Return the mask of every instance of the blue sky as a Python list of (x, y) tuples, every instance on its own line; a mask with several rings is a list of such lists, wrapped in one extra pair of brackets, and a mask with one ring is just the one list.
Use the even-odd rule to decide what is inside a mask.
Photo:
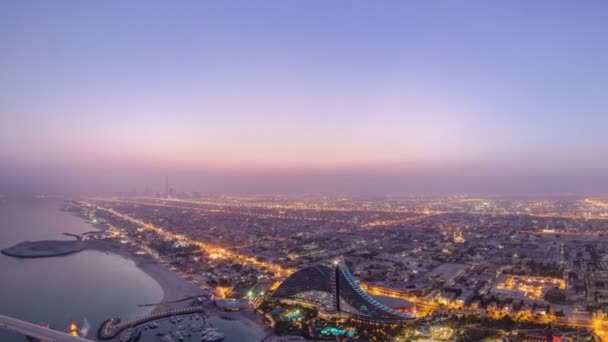
[[(6, 187), (78, 188), (87, 185), (86, 191), (151, 186), (168, 173), (183, 187), (222, 192), (280, 192), (327, 191), (341, 193), (456, 193), (521, 194), (608, 193), (608, 150), (604, 132), (608, 124), (608, 39), (608, 3), (599, 1), (223, 1), (99, 1), (5, 1), (0, 4), (0, 152)], [(100, 189), (90, 185), (95, 178)]]

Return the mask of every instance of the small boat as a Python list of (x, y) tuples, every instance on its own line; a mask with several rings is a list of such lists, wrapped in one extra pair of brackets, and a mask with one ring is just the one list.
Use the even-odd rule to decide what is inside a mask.
[(203, 336), (201, 341), (206, 342), (218, 342), (223, 340), (225, 336), (220, 332), (212, 332)]
[(216, 342), (221, 341), (223, 340), (225, 336), (224, 335), (219, 329), (215, 328), (206, 328), (202, 333), (202, 342)]
[(184, 336), (182, 334), (179, 330), (174, 330), (173, 332), (172, 330), (172, 335), (180, 341), (183, 341), (184, 340)]
[(200, 332), (202, 331), (204, 327), (203, 323), (192, 323), (189, 327), (189, 329), (193, 332)]
[(86, 337), (91, 327), (91, 326), (87, 319), (85, 318), (84, 318), (79, 332), (79, 336), (82, 337)]
[(159, 340), (162, 342), (174, 342), (174, 339), (169, 335), (165, 335)]
[(139, 340), (141, 336), (141, 331), (138, 329), (130, 328), (126, 330), (125, 330), (120, 337), (119, 341), (122, 342), (134, 342)]

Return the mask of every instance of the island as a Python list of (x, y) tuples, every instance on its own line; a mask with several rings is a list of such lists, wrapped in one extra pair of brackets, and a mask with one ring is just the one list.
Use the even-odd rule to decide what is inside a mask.
[(40, 241), (25, 241), (17, 244), (17, 245), (1, 250), (1, 253), (8, 256), (22, 258), (38, 258), (67, 255), (80, 252), (84, 250), (88, 247), (84, 241), (78, 240), (70, 240), (66, 241), (56, 240), (44, 240)]

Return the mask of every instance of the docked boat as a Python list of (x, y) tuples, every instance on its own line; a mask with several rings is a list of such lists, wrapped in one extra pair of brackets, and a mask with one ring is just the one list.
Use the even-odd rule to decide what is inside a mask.
[(133, 328), (129, 328), (124, 331), (121, 335), (119, 341), (122, 342), (134, 342), (138, 341), (141, 337), (141, 331), (138, 329)]
[(84, 318), (81, 325), (79, 333), (79, 336), (84, 338), (85, 337), (87, 336), (91, 326), (87, 319), (85, 318)]
[(224, 335), (219, 329), (215, 328), (207, 328), (209, 329), (205, 329), (202, 333), (202, 342), (218, 342), (223, 340), (225, 336)]
[(174, 337), (180, 341), (183, 341), (184, 339), (184, 337), (182, 333), (178, 330), (175, 330), (170, 333), (174, 336)]
[(190, 324), (189, 329), (189, 331), (196, 332), (200, 332), (204, 330), (204, 324), (199, 322), (195, 322), (195, 323)]
[(165, 335), (159, 340), (162, 342), (174, 342), (175, 340), (169, 335)]

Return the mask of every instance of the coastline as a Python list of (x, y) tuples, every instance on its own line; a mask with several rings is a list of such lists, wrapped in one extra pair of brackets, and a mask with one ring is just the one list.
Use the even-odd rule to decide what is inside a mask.
[[(115, 239), (107, 240), (102, 239), (100, 240), (89, 240), (83, 241), (87, 246), (83, 249), (96, 250), (105, 253), (113, 253), (134, 262), (137, 267), (153, 279), (161, 288), (163, 292), (163, 296), (160, 301), (151, 311), (152, 314), (183, 306), (183, 303), (172, 303), (186, 297), (198, 296), (202, 293), (202, 289), (183, 278), (165, 265), (160, 263), (147, 253), (142, 255), (136, 253), (135, 247), (122, 243)], [(92, 226), (100, 232), (104, 232), (108, 227)], [(84, 234), (94, 233), (93, 231)]]
[(98, 240), (90, 240), (87, 249), (99, 251), (105, 253), (110, 253), (118, 255), (134, 262), (137, 268), (141, 270), (156, 281), (163, 291), (163, 296), (159, 304), (155, 305), (151, 312), (152, 314), (176, 308), (183, 307), (183, 303), (173, 303), (173, 301), (177, 301), (186, 297), (190, 297), (200, 295), (202, 291), (199, 287), (183, 278), (167, 267), (148, 255), (139, 255), (134, 253), (129, 246), (120, 244), (116, 241)]
[[(153, 314), (175, 314), (169, 310), (180, 310), (191, 307), (195, 297), (209, 292), (203, 283), (198, 284), (186, 275), (188, 272), (171, 263), (172, 258), (161, 258), (145, 245), (125, 234), (114, 234), (113, 230), (108, 231), (104, 221), (99, 220), (99, 224), (94, 224), (92, 218), (83, 217), (76, 212), (64, 210), (62, 214), (74, 216), (86, 225), (93, 227), (94, 231), (87, 232), (96, 236), (86, 236), (82, 239), (68, 233), (64, 233), (63, 229), (80, 232), (82, 228), (77, 225), (65, 228), (61, 225), (57, 227), (54, 232), (76, 238), (68, 239), (47, 235), (49, 240), (36, 240), (37, 234), (24, 235), (19, 243), (18, 237), (10, 241), (14, 246), (3, 245), (0, 252), (11, 259), (22, 259), (23, 263), (34, 264), (36, 261), (26, 261), (31, 258), (65, 257), (74, 254), (74, 259), (91, 258), (103, 263), (108, 254), (113, 254), (110, 261), (119, 268), (126, 267), (131, 270), (119, 277), (113, 268), (104, 267), (103, 277), (108, 279), (108, 285), (136, 275), (140, 285), (130, 286), (130, 291), (135, 287), (134, 296), (141, 292), (152, 292), (153, 296), (143, 297), (139, 299), (121, 297), (121, 290), (110, 291), (110, 296), (128, 300), (129, 304), (120, 309), (122, 314), (117, 312), (115, 316), (127, 321), (148, 317)], [(268, 335), (267, 329), (257, 323), (258, 319), (249, 313), (240, 313), (224, 312), (205, 300), (203, 313), (211, 318), (218, 319), (218, 326), (232, 333), (232, 327), (235, 327), (236, 336), (250, 336), (264, 336)], [(62, 268), (62, 265), (73, 262), (72, 258), (58, 258), (49, 262)], [(142, 274), (132, 269), (133, 265), (153, 279), (141, 279)], [(108, 317), (113, 317), (111, 312), (103, 314), (95, 319), (100, 322)], [(230, 316), (229, 320), (236, 320), (240, 323), (226, 323), (222, 326), (220, 321), (225, 319)], [(161, 294), (149, 280), (154, 280), (162, 290)], [(81, 256), (75, 255), (86, 250), (95, 251)], [(235, 340), (230, 336), (229, 340), (240, 341), (240, 337)], [(124, 284), (128, 287), (132, 283), (128, 281)], [(89, 288), (99, 283), (93, 282)], [(117, 318), (108, 318), (117, 322)]]
[[(83, 242), (87, 245), (83, 250), (96, 250), (103, 253), (110, 253), (118, 255), (126, 259), (133, 261), (136, 267), (141, 270), (154, 280), (161, 288), (163, 292), (163, 296), (158, 304), (154, 306), (150, 313), (152, 314), (183, 306), (183, 303), (171, 303), (173, 302), (188, 297), (200, 295), (202, 291), (199, 287), (189, 282), (161, 263), (148, 254), (140, 255), (135, 253), (134, 247), (121, 243), (116, 239), (106, 240), (103, 239), (99, 240), (87, 240)], [(107, 228), (91, 225), (99, 232), (104, 232)], [(84, 234), (95, 233), (94, 231)]]
[(112, 253), (134, 262), (135, 266), (154, 280), (162, 288), (163, 296), (159, 303), (152, 309), (151, 313), (156, 313), (172, 309), (183, 307), (184, 303), (178, 300), (199, 295), (203, 292), (199, 287), (183, 278), (178, 274), (148, 254), (136, 254), (137, 247), (121, 243), (117, 240), (88, 240), (84, 241), (78, 240), (69, 241), (55, 240), (43, 240), (39, 241), (25, 241), (1, 251), (5, 255), (16, 258), (37, 258), (60, 257), (78, 253), (85, 250), (95, 250), (104, 253)]

